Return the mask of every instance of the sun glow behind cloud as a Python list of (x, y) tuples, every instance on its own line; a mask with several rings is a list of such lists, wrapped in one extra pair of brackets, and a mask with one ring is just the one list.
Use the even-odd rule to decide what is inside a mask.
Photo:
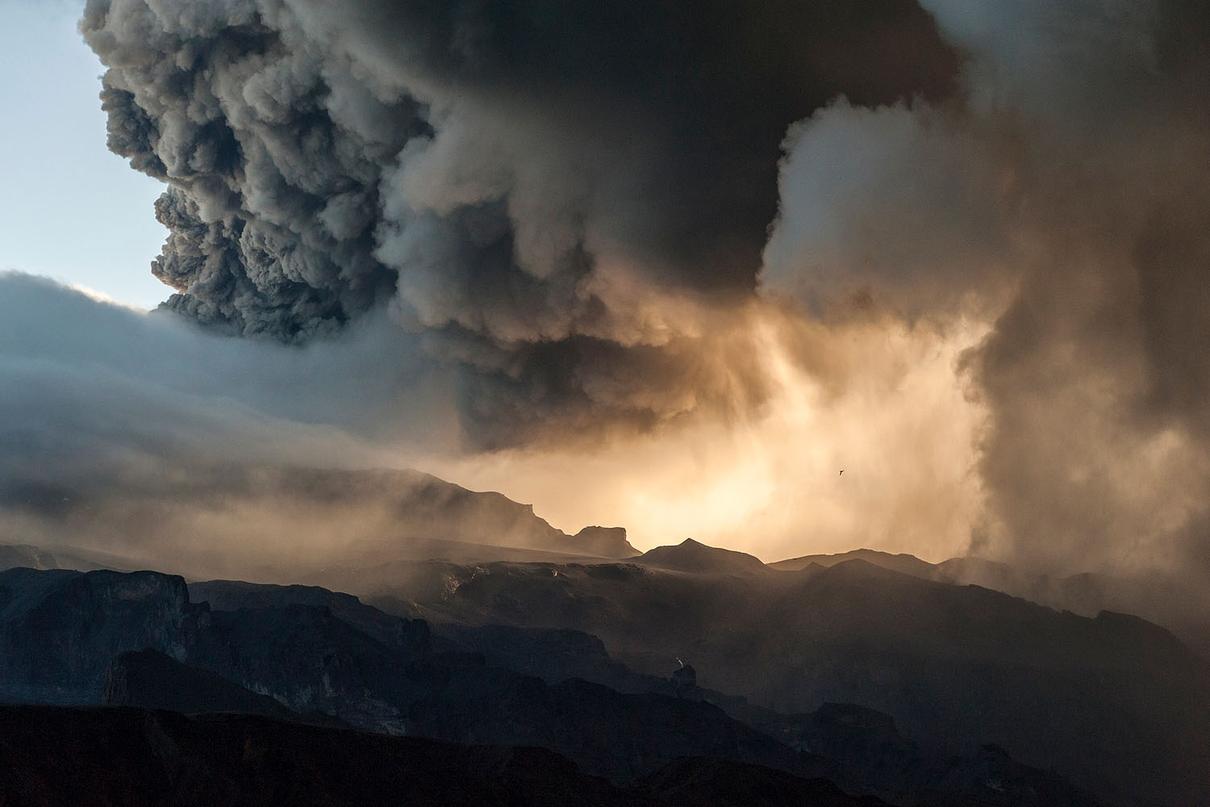
[(926, 327), (857, 322), (843, 327), (811, 349), (828, 353), (837, 373), (862, 372), (833, 387), (805, 369), (800, 355), (787, 341), (786, 322), (765, 318), (755, 326), (763, 354), (751, 358), (772, 373), (777, 391), (755, 414), (730, 421), (699, 419), (669, 424), (654, 434), (616, 439), (594, 449), (504, 452), (449, 464), (440, 470), (460, 483), (477, 488), (497, 489), (518, 500), (534, 502), (540, 515), (569, 531), (593, 523), (625, 525), (634, 544), (643, 549), (689, 537), (754, 553), (768, 560), (813, 552), (842, 551), (859, 545), (942, 558), (964, 552), (980, 516), (980, 491), (974, 467), (982, 411), (966, 394), (959, 369), (960, 354), (979, 340), (987, 328), (965, 321), (942, 332)]

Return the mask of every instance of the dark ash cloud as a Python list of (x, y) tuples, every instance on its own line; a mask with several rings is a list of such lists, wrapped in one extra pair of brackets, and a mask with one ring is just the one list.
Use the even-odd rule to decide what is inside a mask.
[[(307, 0), (89, 0), (80, 28), (108, 69), (103, 80), (111, 149), (170, 185), (155, 212), (171, 233), (152, 271), (177, 291), (166, 306), (225, 332), (300, 342), (335, 332), (389, 298), (405, 328), (422, 334), (429, 352), (468, 368), (463, 404), (469, 433), (483, 446), (530, 440), (557, 421), (655, 423), (680, 413), (689, 379), (707, 402), (730, 398), (738, 378), (701, 373), (699, 334), (752, 293), (768, 226), (776, 212), (778, 150), (787, 126), (842, 93), (860, 105), (953, 91), (959, 60), (914, 0), (830, 2), (458, 2), (371, 0), (334, 4)], [(760, 398), (760, 384), (743, 394)]]
[[(256, 361), (236, 383), (267, 417), (389, 430), (418, 422), (413, 409), (458, 416), (452, 431), (472, 449), (560, 445), (594, 436), (615, 449), (636, 432), (664, 439), (687, 421), (736, 422), (761, 434), (751, 484), (765, 491), (808, 490), (836, 447), (784, 445), (780, 425), (829, 422), (845, 439), (884, 471), (877, 485), (900, 487), (861, 507), (838, 492), (831, 524), (892, 524), (929, 511), (963, 513), (956, 526), (935, 518), (910, 526), (970, 535), (974, 550), (1045, 568), (1207, 567), (1210, 475), (1210, 364), (1203, 346), (1210, 331), (1210, 168), (1210, 15), (1193, 0), (751, 2), (319, 2), (315, 0), (89, 0), (81, 31), (108, 68), (102, 84), (112, 149), (169, 186), (155, 211), (170, 235), (152, 270), (178, 291), (165, 306), (230, 338), (205, 344), (260, 344), (292, 368), (295, 356), (330, 351), (312, 369), (326, 391), (314, 399), (272, 393), (277, 363)], [(961, 386), (971, 405), (950, 420), (981, 423), (971, 442), (930, 451), (916, 480), (948, 479), (935, 496), (895, 478), (944, 433), (936, 417), (896, 417), (877, 408), (949, 406)], [(171, 379), (175, 339), (145, 353)], [(797, 514), (779, 527), (795, 540), (818, 524)], [(348, 339), (363, 339), (361, 364), (340, 358)], [(693, 446), (691, 429), (660, 445)], [(848, 421), (830, 408), (863, 401)], [(937, 360), (966, 349), (958, 368)], [(209, 360), (187, 350), (181, 364)]]

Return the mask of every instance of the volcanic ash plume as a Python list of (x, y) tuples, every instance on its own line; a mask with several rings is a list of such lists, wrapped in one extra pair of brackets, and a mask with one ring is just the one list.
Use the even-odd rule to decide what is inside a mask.
[(646, 428), (701, 405), (722, 411), (768, 395), (763, 378), (713, 358), (734, 346), (733, 309), (752, 296), (767, 228), (777, 211), (777, 160), (786, 127), (841, 93), (865, 105), (948, 93), (954, 86), (958, 59), (912, 0), (832, 2), (399, 2), (368, 0), (336, 4), (305, 0), (89, 0), (82, 24), (83, 35), (107, 66), (102, 97), (109, 116), (110, 148), (169, 185), (155, 212), (171, 233), (152, 271), (177, 291), (167, 306), (228, 332), (299, 342), (332, 332), (388, 299), (404, 329), (420, 334), (430, 352), (463, 367), (465, 427), (477, 445), (499, 445), (610, 422)]
[(817, 309), (843, 294), (864, 293), (909, 321), (977, 317), (992, 330), (962, 361), (971, 394), (988, 410), (988, 427), (980, 442), (979, 469), (989, 508), (975, 528), (974, 550), (1053, 568), (1206, 567), (1210, 367), (1205, 346), (1210, 330), (1210, 66), (1210, 15), (1204, 4), (1182, 0), (1005, 3), (931, 0), (927, 3), (947, 40), (967, 54), (960, 102), (902, 104), (871, 110), (839, 102), (794, 127), (782, 173), (782, 212), (766, 252), (765, 282)]
[[(569, 464), (600, 474), (554, 500), (616, 506), (625, 517), (743, 544), (786, 553), (859, 542), (931, 553), (969, 549), (1055, 570), (1152, 566), (1207, 569), (1210, 359), (1210, 163), (1210, 12), (1193, 0), (1104, 0), (614, 3), (255, 0), (89, 0), (81, 31), (107, 66), (103, 92), (112, 149), (168, 185), (155, 211), (170, 235), (152, 270), (179, 292), (165, 305), (222, 332), (290, 343), (322, 343), (389, 308), (397, 351), (453, 373), (461, 435), (470, 449), (507, 449), (459, 470), (532, 501), (567, 488)], [(579, 467), (564, 453), (597, 440)], [(691, 503), (751, 498), (723, 511)]]

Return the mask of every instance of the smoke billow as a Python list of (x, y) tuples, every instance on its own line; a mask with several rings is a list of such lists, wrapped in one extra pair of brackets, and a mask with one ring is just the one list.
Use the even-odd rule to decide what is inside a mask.
[(721, 409), (769, 395), (759, 376), (713, 360), (733, 310), (752, 296), (768, 225), (777, 211), (777, 154), (787, 126), (840, 94), (865, 105), (944, 95), (955, 87), (958, 59), (914, 0), (828, 2), (436, 2), (261, 0), (189, 3), (172, 0), (89, 0), (82, 34), (107, 66), (102, 96), (113, 150), (169, 185), (155, 212), (171, 233), (152, 271), (178, 292), (165, 305), (224, 331), (296, 342), (332, 333), (388, 299), (405, 329), (421, 335), (429, 353), (461, 365), (466, 434), (478, 446), (513, 444), (594, 424), (652, 425), (683, 413), (687, 403)]
[(6, 396), (7, 480), (30, 476), (28, 459), (138, 492), (165, 463), (229, 450), (280, 460), (284, 445), (351, 465), (415, 463), (534, 502), (562, 528), (622, 520), (642, 546), (690, 533), (771, 556), (870, 545), (938, 557), (971, 550), (1050, 570), (1210, 569), (1210, 406), (1210, 226), (1210, 14), (1195, 0), (736, 2), (587, 3), (395, 0), (88, 0), (80, 30), (107, 67), (102, 90), (112, 149), (168, 187), (154, 211), (170, 234), (151, 270), (177, 291), (164, 307), (201, 326), (129, 316), (112, 340), (86, 336), (114, 313), (64, 313), (62, 290), (13, 310), (77, 318), (63, 333), (33, 313), (0, 336), (5, 373), (21, 373), (22, 397)]
[(1206, 155), (1210, 150), (1210, 17), (1203, 4), (1181, 0), (1000, 3), (926, 0), (947, 40), (966, 54), (960, 103), (904, 103), (872, 110), (835, 103), (794, 129), (782, 170), (782, 214), (766, 251), (765, 283), (814, 305), (860, 292), (906, 319), (975, 316), (992, 325), (989, 334), (965, 354), (962, 377), (988, 416), (978, 466), (989, 507), (974, 528), (974, 550), (1051, 568), (1205, 567), (1210, 455), (1206, 429), (1210, 380), (1204, 347), (1210, 326), (1210, 201)]
[(352, 469), (407, 464), (412, 457), (400, 450), (430, 451), (454, 439), (457, 425), (449, 414), (446, 372), (419, 358), (417, 349), (397, 339), (398, 328), (382, 314), (366, 316), (338, 337), (301, 348), (222, 338), (170, 316), (129, 310), (27, 275), (0, 272), (0, 542), (81, 545), (129, 554), (174, 568), (186, 556), (227, 556), (233, 561), (304, 556), (324, 540), (337, 546), (387, 522), (379, 509), (388, 497), (365, 496), (360, 508), (324, 508), (278, 479), (282, 468), (325, 468), (336, 478)]

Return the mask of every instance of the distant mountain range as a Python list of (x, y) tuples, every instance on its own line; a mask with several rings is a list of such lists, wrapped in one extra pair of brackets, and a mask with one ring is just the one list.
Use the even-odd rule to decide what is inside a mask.
[(664, 546), (653, 548), (636, 559), (636, 563), (657, 568), (694, 573), (723, 574), (744, 574), (762, 571), (765, 566), (759, 559), (749, 554), (706, 546), (692, 539), (687, 539), (677, 546)]
[(1085, 573), (1063, 576), (1027, 573), (1008, 564), (972, 557), (960, 557), (933, 564), (907, 554), (894, 554), (867, 549), (829, 555), (809, 555), (769, 564), (771, 568), (787, 571), (801, 570), (813, 565), (828, 567), (851, 560), (861, 560), (880, 567), (919, 578), (962, 585), (977, 585), (1085, 616), (1094, 616), (1105, 610), (1136, 614), (1167, 627), (1204, 655), (1210, 658), (1210, 599), (1199, 587), (1187, 584), (1179, 578), (1155, 572), (1126, 576)]
[[(1059, 776), (1016, 762), (1003, 749), (975, 745), (964, 755), (936, 755), (899, 734), (891, 717), (859, 706), (826, 705), (807, 713), (782, 713), (698, 685), (691, 674), (647, 676), (613, 659), (599, 640), (577, 631), (434, 624), (383, 613), (354, 597), (308, 586), (274, 586), (222, 581), (187, 585), (182, 578), (146, 572), (11, 569), (0, 573), (0, 701), (68, 706), (58, 711), (0, 708), (0, 750), (9, 764), (0, 772), (0, 799), (33, 797), (50, 803), (86, 786), (133, 794), (122, 802), (146, 804), (190, 787), (219, 788), (224, 792), (301, 792), (312, 784), (322, 793), (381, 786), (382, 766), (431, 765), (440, 752), (418, 740), (375, 740), (350, 729), (458, 743), (450, 759), (510, 759), (510, 754), (531, 754), (523, 783), (492, 767), (485, 773), (466, 775), (445, 767), (450, 787), (521, 787), (518, 803), (540, 803), (549, 793), (582, 786), (602, 801), (583, 803), (682, 804), (745, 804), (767, 792), (772, 803), (1093, 805), (1098, 801)], [(243, 714), (259, 718), (190, 720), (127, 711), (80, 711), (101, 704), (190, 714)], [(348, 751), (319, 752), (341, 744), (362, 750), (349, 780), (338, 778)], [(533, 746), (561, 755), (542, 758), (529, 753), (474, 749)], [(248, 748), (260, 762), (246, 767)]]
[(55, 548), (43, 538), (9, 541), (50, 555), (49, 562), (31, 558), (33, 564), (53, 564), (55, 555), (66, 553), (74, 565), (163, 568), (167, 557), (176, 571), (200, 577), (211, 576), (289, 574), (302, 565), (385, 562), (405, 558), (448, 557), (459, 560), (523, 558), (525, 552), (625, 559), (640, 554), (628, 542), (624, 527), (587, 526), (574, 534), (562, 532), (534, 513), (532, 505), (518, 503), (497, 492), (476, 492), (415, 470), (359, 470), (270, 465), (222, 464), (185, 467), (131, 494), (94, 480), (88, 488), (61, 482), (0, 483), (0, 514), (28, 517), (56, 536), (71, 536), (72, 547)]
[[(195, 553), (154, 572), (148, 559), (64, 546), (0, 544), (0, 635), (0, 702), (57, 705), (77, 712), (28, 712), (55, 731), (127, 732), (130, 713), (77, 711), (102, 704), (194, 714), (239, 713), (277, 722), (163, 723), (195, 739), (224, 732), (365, 731), (501, 749), (534, 745), (561, 756), (549, 777), (527, 783), (542, 792), (593, 776), (604, 803), (673, 803), (689, 794), (718, 799), (729, 786), (719, 759), (734, 767), (740, 792), (798, 793), (807, 781), (825, 778), (841, 789), (827, 798), (869, 797), (900, 805), (1180, 805), (1210, 803), (1210, 664), (1197, 651), (1198, 619), (1184, 621), (1181, 636), (1110, 606), (1138, 604), (1141, 613), (1165, 613), (1153, 593), (1159, 583), (1088, 575), (1053, 580), (980, 559), (958, 558), (938, 564), (866, 549), (764, 564), (756, 557), (692, 541), (636, 553), (620, 529), (590, 527), (573, 536), (555, 529), (522, 504), (408, 472), (316, 472), (274, 468), (217, 484), (216, 491), (249, 483), (251, 501), (315, 499), (343, 514), (365, 509), (396, 516), (398, 530), (337, 545), (325, 558), (284, 566), (248, 565), (237, 580), (206, 580)], [(243, 788), (217, 758), (195, 751), (221, 787)], [(177, 786), (140, 768), (129, 775), (151, 788)]]
[(625, 562), (513, 563), (412, 562), (389, 569), (341, 569), (309, 581), (358, 593), (383, 610), (425, 618), (433, 625), (509, 625), (517, 628), (574, 630), (599, 637), (612, 656), (642, 674), (664, 674), (681, 660), (693, 664), (702, 687), (743, 697), (754, 705), (788, 714), (806, 712), (826, 702), (851, 702), (889, 714), (934, 756), (960, 753), (982, 742), (994, 742), (1028, 765), (1053, 768), (1114, 802), (1183, 804), (1205, 798), (1210, 768), (1210, 666), (1168, 631), (1132, 616), (1105, 611), (1092, 618), (1055, 610), (985, 588), (924, 579), (855, 559), (789, 571), (766, 567), (753, 558), (688, 542)]
[[(52, 546), (43, 540), (0, 547), (0, 566), (133, 569), (159, 568), (197, 578), (231, 576), (286, 583), (306, 578), (359, 592), (389, 584), (392, 575), (408, 573), (411, 561), (445, 560), (458, 565), (501, 561), (562, 563), (639, 558), (622, 527), (589, 526), (572, 535), (556, 529), (527, 506), (494, 492), (476, 492), (414, 470), (358, 470), (236, 464), (190, 470), (163, 482), (136, 507), (118, 508), (118, 512), (139, 511), (143, 516), (130, 524), (98, 504), (90, 491), (32, 485), (0, 493), (0, 502), (7, 510), (63, 519), (63, 534), (77, 545)], [(834, 555), (809, 555), (767, 565), (782, 572), (857, 560), (927, 580), (980, 586), (1090, 617), (1104, 610), (1136, 614), (1171, 629), (1194, 648), (1210, 658), (1210, 595), (1173, 577), (1154, 574), (1129, 577), (1092, 574), (1061, 576), (1035, 574), (990, 560), (965, 556), (934, 564), (909, 555), (862, 549)], [(298, 511), (298, 545), (261, 558), (250, 548), (276, 545), (272, 534), (256, 534), (257, 514)], [(702, 562), (698, 543), (691, 542), (675, 553), (661, 546), (641, 556), (640, 564), (665, 567)], [(198, 534), (190, 521), (181, 529), (174, 520), (182, 507), (187, 514), (218, 512), (232, 515), (204, 523), (220, 532), (223, 524), (247, 524), (251, 534)], [(762, 561), (744, 553), (729, 554), (732, 565), (758, 568)], [(131, 535), (115, 553), (113, 543), (89, 537), (114, 533)], [(378, 569), (382, 581), (357, 579)], [(709, 562), (721, 562), (717, 552)]]

